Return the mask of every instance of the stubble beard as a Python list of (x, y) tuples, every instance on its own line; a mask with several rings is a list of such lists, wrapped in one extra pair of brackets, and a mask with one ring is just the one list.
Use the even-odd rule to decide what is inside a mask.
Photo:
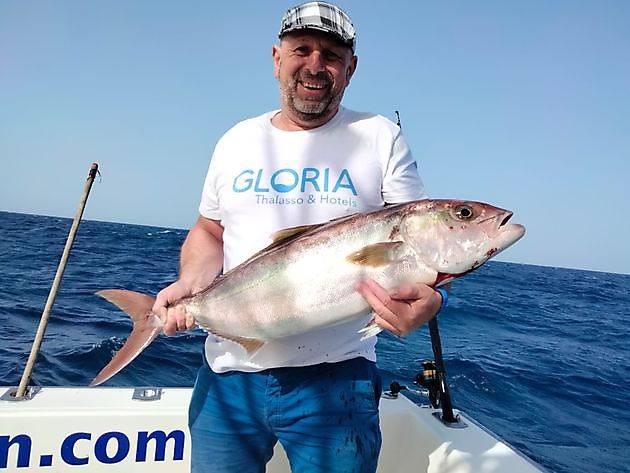
[(295, 77), (285, 83), (280, 82), (280, 90), (281, 100), (296, 117), (305, 122), (316, 122), (334, 113), (337, 109), (343, 96), (343, 89), (340, 94), (335, 94), (331, 83), (327, 94), (320, 100), (306, 100), (297, 96), (297, 89), (299, 77)]

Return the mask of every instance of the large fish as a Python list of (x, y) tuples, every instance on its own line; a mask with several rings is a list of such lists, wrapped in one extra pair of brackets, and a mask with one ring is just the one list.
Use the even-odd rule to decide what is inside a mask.
[[(489, 259), (521, 238), (526, 231), (522, 225), (507, 223), (513, 213), (484, 203), (450, 200), (421, 200), (387, 207), (373, 212), (356, 214), (323, 224), (287, 229), (276, 234), (272, 244), (214, 281), (203, 291), (176, 301), (172, 306), (181, 306), (206, 331), (241, 344), (251, 355), (269, 341), (348, 321), (365, 315), (371, 308), (355, 288), (358, 283), (371, 277), (388, 290), (403, 283), (423, 283), (436, 287), (476, 269)], [(154, 299), (146, 295), (126, 290), (108, 289), (97, 293), (131, 315), (134, 322), (133, 331), (125, 344), (90, 384), (100, 384), (118, 372), (139, 354), (162, 330), (161, 320), (152, 311)], [(372, 323), (356, 336), (372, 336), (380, 330)]]

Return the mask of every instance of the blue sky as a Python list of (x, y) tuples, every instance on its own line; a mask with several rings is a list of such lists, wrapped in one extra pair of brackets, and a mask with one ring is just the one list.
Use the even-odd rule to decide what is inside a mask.
[[(482, 200), (514, 211), (513, 221), (525, 224), (529, 234), (498, 259), (524, 263), (630, 273), (629, 225), (630, 127), (630, 1), (424, 1), (378, 2), (350, 0), (338, 3), (349, 12), (357, 28), (359, 66), (343, 102), (349, 108), (380, 113), (395, 120), (395, 109), (401, 112), (403, 127), (431, 197)], [(257, 0), (224, 2), (196, 1), (55, 1), (1, 0), (0, 15), (0, 210), (73, 217), (91, 161), (99, 162), (103, 180), (94, 185), (84, 218), (188, 229), (195, 219), (202, 183), (215, 141), (236, 122), (278, 107), (278, 94), (271, 63), (271, 45), (275, 42), (282, 13), (295, 2)]]

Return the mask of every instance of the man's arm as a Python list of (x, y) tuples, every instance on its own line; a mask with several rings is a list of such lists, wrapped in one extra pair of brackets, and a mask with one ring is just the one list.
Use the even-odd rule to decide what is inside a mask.
[(181, 298), (195, 293), (205, 289), (220, 272), (223, 264), (223, 228), (218, 221), (200, 216), (197, 221), (190, 230), (182, 247), (180, 257), (180, 271), (178, 280), (158, 293), (153, 308), (153, 312), (159, 315), (164, 325), (163, 330), (166, 335), (172, 335), (179, 331), (189, 330), (194, 327), (194, 320), (183, 311), (166, 307)]

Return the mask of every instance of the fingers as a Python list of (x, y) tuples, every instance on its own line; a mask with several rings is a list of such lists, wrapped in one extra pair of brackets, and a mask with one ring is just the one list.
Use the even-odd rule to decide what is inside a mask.
[(189, 330), (195, 326), (194, 319), (187, 314), (183, 306), (177, 305), (169, 307), (170, 304), (174, 303), (181, 298), (191, 293), (179, 280), (158, 293), (152, 311), (160, 317), (163, 325), (163, 334), (170, 336), (178, 332)]
[(176, 333), (191, 330), (197, 325), (193, 317), (186, 313), (185, 308), (181, 306), (167, 308), (165, 321), (163, 323), (163, 331), (168, 337)]
[(394, 289), (390, 291), (389, 296), (395, 299), (411, 300), (415, 300), (427, 295), (427, 291), (434, 291), (430, 287), (425, 285), (411, 284), (403, 284)]
[(183, 307), (179, 306), (166, 309), (166, 316), (163, 322), (163, 331), (168, 337), (176, 333), (188, 330), (194, 327), (194, 319), (188, 316)]
[(373, 309), (376, 323), (383, 328), (399, 336), (405, 335), (419, 327), (435, 316), (439, 309), (442, 297), (430, 287), (424, 284), (405, 284), (391, 291), (386, 290), (373, 280), (368, 280), (357, 285), (357, 291), (363, 296)]
[(387, 320), (383, 318), (375, 312), (374, 315), (374, 320), (377, 325), (386, 330), (398, 336), (402, 336), (407, 335), (401, 329), (387, 321)]
[(374, 320), (379, 326), (399, 336), (405, 335), (406, 331), (401, 322), (395, 314), (405, 309), (404, 305), (408, 305), (408, 302), (394, 300), (384, 288), (372, 280), (368, 280), (357, 285), (357, 291), (365, 298), (372, 308), (374, 312)]
[(164, 289), (157, 294), (152, 310), (153, 313), (159, 316), (163, 324), (167, 318), (166, 307), (169, 303), (168, 298)]
[(358, 284), (357, 290), (369, 301), (374, 301), (378, 306), (380, 302), (385, 307), (385, 303), (392, 300), (390, 293), (377, 283), (370, 279)]

